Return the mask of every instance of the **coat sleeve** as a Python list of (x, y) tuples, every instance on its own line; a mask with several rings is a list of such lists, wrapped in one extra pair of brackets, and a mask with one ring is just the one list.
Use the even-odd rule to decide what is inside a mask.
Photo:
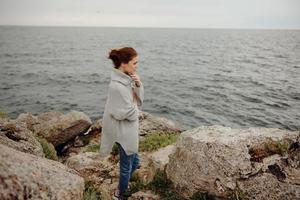
[(110, 99), (111, 103), (110, 104), (110, 113), (112, 117), (118, 120), (126, 120), (134, 121), (138, 119), (138, 109), (137, 105), (133, 103), (132, 97), (130, 92), (127, 88), (123, 87), (120, 85), (113, 85), (115, 86), (110, 88)]
[(137, 95), (138, 99), (138, 106), (142, 106), (144, 99), (144, 88), (142, 82), (140, 86), (141, 87), (136, 87), (135, 85), (134, 91)]

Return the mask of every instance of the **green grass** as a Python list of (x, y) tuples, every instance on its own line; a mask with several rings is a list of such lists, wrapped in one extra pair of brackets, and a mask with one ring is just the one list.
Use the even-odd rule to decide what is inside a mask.
[(52, 146), (54, 145), (50, 143), (44, 138), (40, 137), (36, 137), (36, 138), (41, 145), (46, 158), (57, 161), (58, 160), (57, 153), (54, 146)]
[(244, 199), (245, 195), (243, 191), (237, 186), (228, 197), (227, 199), (230, 200), (240, 200)]
[(92, 185), (90, 182), (86, 182), (85, 184), (85, 188), (82, 200), (101, 200), (101, 193), (96, 191), (96, 190)]
[(152, 181), (148, 184), (147, 188), (151, 189), (151, 190), (160, 195), (160, 198), (163, 200), (180, 200), (185, 199), (182, 197), (174, 191), (172, 182), (167, 178), (167, 176), (166, 172), (162, 170), (158, 170)]
[(91, 139), (90, 135), (82, 135), (84, 136), (79, 136), (79, 138), (83, 143), (84, 145), (88, 145)]
[(135, 182), (139, 180), (139, 176), (137, 171), (133, 172), (133, 173), (131, 177), (130, 176), (130, 181), (131, 181)]
[(88, 146), (86, 151), (89, 152), (98, 152), (100, 148), (100, 145), (98, 144), (92, 144)]
[(0, 118), (4, 118), (8, 117), (7, 113), (0, 111)]
[(115, 143), (114, 143), (111, 153), (111, 154), (115, 156), (119, 154), (119, 148), (117, 144)]
[[(152, 133), (154, 134), (147, 135), (143, 141), (142, 139), (139, 143), (139, 151), (146, 152), (154, 151), (160, 148), (167, 146), (176, 142), (179, 136), (179, 134), (177, 133)], [(100, 148), (100, 145), (98, 144), (92, 144), (87, 147), (87, 152), (98, 152)], [(116, 142), (113, 146), (111, 154), (115, 156), (119, 154), (118, 144), (117, 146)], [(83, 141), (84, 144), (88, 144), (89, 142), (89, 138), (83, 138), (79, 138)]]
[(130, 189), (125, 192), (125, 194), (123, 195), (128, 197), (134, 193), (138, 192), (139, 191), (151, 190), (155, 193), (160, 195), (161, 199), (167, 199), (178, 200), (183, 198), (173, 198), (175, 197), (173, 193), (174, 193), (171, 189), (171, 183), (166, 177), (165, 173), (162, 171), (158, 171), (153, 180), (153, 181), (147, 184), (141, 180), (140, 179), (132, 178), (131, 180), (132, 182), (130, 186)]
[(126, 192), (124, 196), (129, 196), (134, 193), (139, 192), (137, 191), (147, 190), (147, 186), (148, 188), (147, 183), (146, 185), (143, 181), (139, 180), (137, 180), (133, 182), (132, 183), (129, 190), (127, 191)]
[(207, 192), (198, 192), (194, 193), (192, 197), (191, 196), (190, 200), (214, 200), (215, 198)]
[(276, 141), (271, 138), (268, 138), (263, 144), (257, 145), (249, 149), (249, 153), (251, 156), (250, 161), (261, 162), (264, 158), (269, 156), (271, 155), (278, 154), (283, 156), (287, 154), (288, 154), (288, 146), (289, 146), (288, 142), (283, 140), (281, 142), (280, 140)]
[(167, 146), (176, 142), (180, 134), (176, 133), (155, 133), (145, 136), (145, 139), (140, 141), (139, 144), (139, 151), (145, 152), (149, 152), (154, 151), (160, 148)]
[[(131, 185), (130, 190), (127, 194), (132, 194), (139, 191), (144, 190), (150, 190), (159, 195), (161, 200), (189, 200), (182, 196), (176, 191), (172, 182), (167, 177), (167, 173), (163, 170), (158, 170), (155, 175), (153, 179), (150, 183), (146, 184), (139, 180), (138, 180)], [(193, 200), (213, 200), (215, 199), (213, 195), (212, 195), (207, 192), (197, 192), (190, 198), (188, 199)], [(237, 193), (233, 193), (240, 196), (240, 191), (234, 191)], [(241, 198), (237, 198), (235, 199), (229, 199), (232, 200), (241, 200)], [(235, 197), (236, 196), (232, 195), (231, 197)]]
[(277, 147), (281, 155), (283, 156), (288, 153), (288, 146), (284, 141), (280, 142), (282, 141), (278, 141), (276, 144)]
[(265, 144), (265, 146), (264, 146), (266, 150), (272, 154), (277, 153), (283, 156), (284, 155), (288, 153), (288, 144), (287, 144), (283, 141), (277, 140), (279, 141), (276, 141), (270, 138), (268, 138), (268, 140)]

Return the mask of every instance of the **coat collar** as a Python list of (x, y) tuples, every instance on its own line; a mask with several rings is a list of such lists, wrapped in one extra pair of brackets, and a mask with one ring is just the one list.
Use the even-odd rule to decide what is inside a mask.
[(129, 76), (121, 71), (115, 68), (113, 68), (113, 70), (111, 74), (111, 79), (112, 81), (116, 81), (121, 83), (125, 85), (129, 85), (130, 83), (132, 86), (133, 81), (130, 76)]

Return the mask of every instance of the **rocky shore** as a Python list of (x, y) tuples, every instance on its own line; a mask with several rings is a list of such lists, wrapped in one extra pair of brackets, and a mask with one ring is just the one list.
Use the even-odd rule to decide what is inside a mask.
[[(293, 200), (300, 199), (300, 133), (274, 128), (258, 128), (236, 129), (220, 126), (206, 126), (184, 131), (173, 122), (167, 119), (154, 116), (148, 113), (141, 112), (139, 117), (140, 123), (140, 151), (141, 165), (130, 181), (130, 189), (128, 193), (128, 199), (221, 199), (254, 199), (258, 200), (273, 199), (282, 199)], [(20, 114), (16, 119), (10, 119), (4, 116), (0, 116), (0, 199), (8, 200), (15, 199), (70, 199), (74, 200), (99, 199), (109, 199), (118, 184), (119, 170), (117, 148), (113, 148), (111, 155), (104, 158), (100, 156), (99, 151), (101, 136), (102, 119), (92, 122), (84, 112), (72, 111), (68, 113), (52, 112), (42, 113), (36, 116), (29, 113)]]

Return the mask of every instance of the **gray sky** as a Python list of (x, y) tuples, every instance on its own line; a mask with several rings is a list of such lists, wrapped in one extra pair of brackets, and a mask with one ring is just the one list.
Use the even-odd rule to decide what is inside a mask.
[(108, 0), (106, 1), (100, 0), (20, 0), (0, 0), (0, 25), (31, 25), (54, 26), (107, 26), (130, 27), (172, 27), (195, 28), (261, 28), (300, 29), (300, 0)]

